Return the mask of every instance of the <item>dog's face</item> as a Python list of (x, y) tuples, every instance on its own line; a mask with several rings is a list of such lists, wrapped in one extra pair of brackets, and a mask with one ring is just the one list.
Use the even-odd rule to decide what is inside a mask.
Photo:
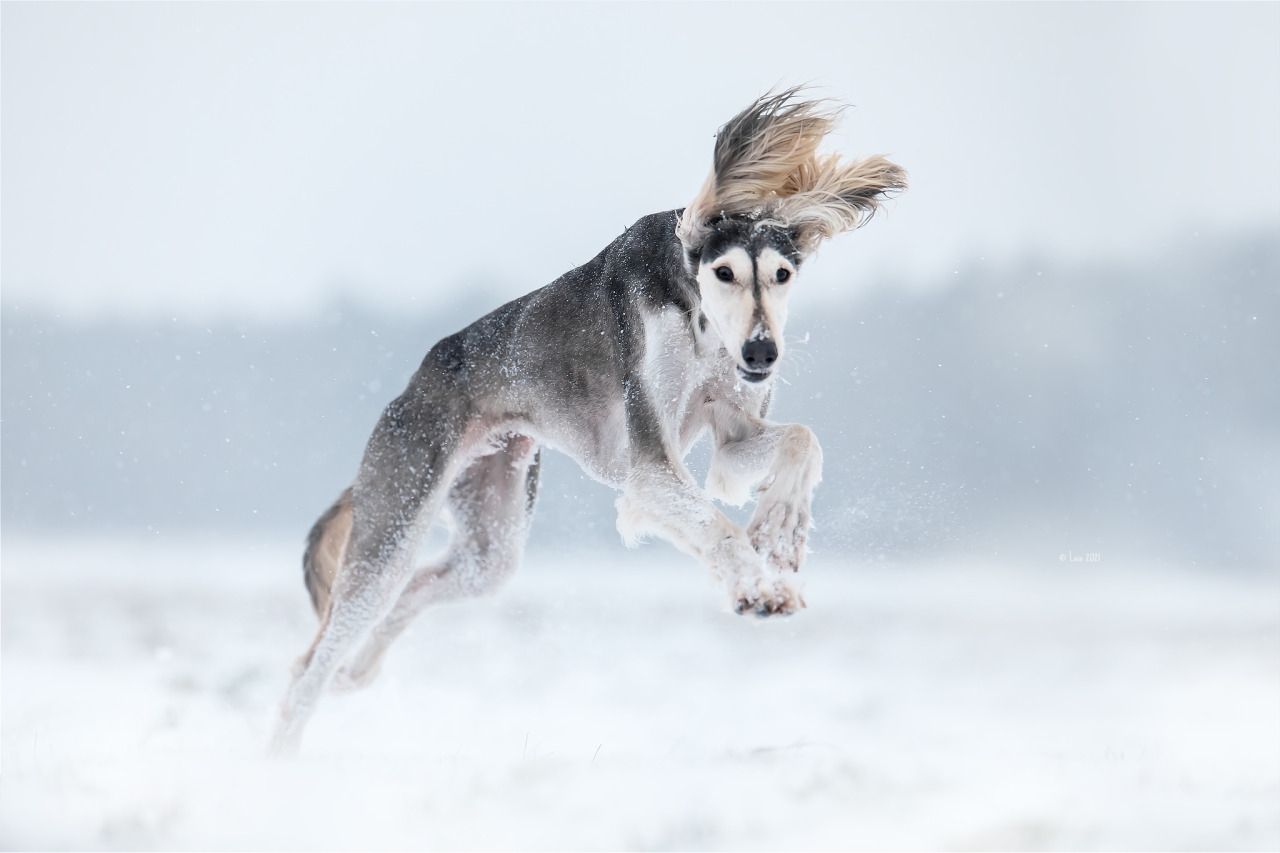
[(696, 278), (701, 296), (701, 309), (711, 328), (720, 339), (736, 365), (738, 376), (749, 382), (761, 382), (769, 378), (783, 354), (784, 344), (783, 330), (787, 316), (787, 300), (795, 284), (801, 259), (790, 231), (765, 223), (727, 220), (717, 225), (699, 253)]

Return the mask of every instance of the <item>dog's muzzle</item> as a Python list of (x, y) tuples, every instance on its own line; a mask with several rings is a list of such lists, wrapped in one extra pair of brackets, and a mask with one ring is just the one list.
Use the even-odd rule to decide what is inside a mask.
[(745, 343), (742, 349), (742, 357), (745, 367), (738, 366), (738, 373), (745, 380), (751, 382), (761, 382), (769, 376), (778, 356), (778, 350), (773, 341), (765, 339), (754, 339)]

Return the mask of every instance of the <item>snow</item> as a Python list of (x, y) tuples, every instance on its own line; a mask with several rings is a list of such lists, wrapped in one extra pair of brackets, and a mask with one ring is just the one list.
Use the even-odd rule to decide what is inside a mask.
[(900, 566), (813, 558), (803, 572), (808, 610), (776, 623), (733, 616), (695, 564), (661, 545), (560, 558), (535, 554), (497, 597), (431, 610), (393, 647), (379, 682), (363, 693), (325, 697), (295, 760), (264, 758), (273, 707), (314, 628), (300, 579), (298, 543), (271, 541), (57, 539), (7, 536), (3, 544), (3, 731), (0, 780), (0, 847), (35, 849), (460, 849), (1273, 848), (1280, 846), (1280, 574), (1273, 570), (1214, 572), (1093, 563), (1003, 564), (966, 558)]

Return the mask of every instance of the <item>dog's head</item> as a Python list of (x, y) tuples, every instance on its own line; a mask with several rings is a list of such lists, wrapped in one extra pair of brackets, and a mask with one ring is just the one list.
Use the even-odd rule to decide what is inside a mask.
[(906, 172), (880, 155), (846, 162), (836, 154), (818, 155), (817, 146), (834, 125), (840, 112), (822, 101), (799, 99), (800, 89), (794, 88), (762, 97), (723, 126), (717, 135), (712, 172), (696, 197), (682, 213), (677, 228), (689, 272), (697, 279), (703, 314), (736, 363), (740, 377), (756, 383), (768, 378), (782, 353), (787, 301), (802, 263), (827, 238), (863, 225), (891, 192), (906, 189)]
[(783, 350), (783, 333), (787, 311), (787, 300), (800, 267), (802, 255), (791, 230), (772, 221), (725, 218), (709, 225), (697, 256), (691, 259), (701, 297), (701, 311), (736, 363), (738, 375), (749, 382), (760, 382), (769, 377)]

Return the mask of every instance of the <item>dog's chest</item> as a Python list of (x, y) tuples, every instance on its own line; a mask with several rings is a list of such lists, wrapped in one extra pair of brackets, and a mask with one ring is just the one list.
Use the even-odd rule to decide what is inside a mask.
[(670, 308), (645, 318), (645, 347), (642, 373), (650, 398), (667, 428), (680, 424), (689, 407), (691, 392), (704, 382), (709, 370), (710, 354), (700, 353), (686, 317), (678, 310)]
[(762, 389), (745, 386), (735, 375), (733, 364), (719, 340), (710, 332), (695, 332), (683, 313), (675, 309), (668, 309), (645, 318), (645, 354), (642, 374), (650, 396), (667, 433), (682, 448), (696, 436), (706, 422), (709, 404), (713, 402), (746, 409), (759, 407)]

